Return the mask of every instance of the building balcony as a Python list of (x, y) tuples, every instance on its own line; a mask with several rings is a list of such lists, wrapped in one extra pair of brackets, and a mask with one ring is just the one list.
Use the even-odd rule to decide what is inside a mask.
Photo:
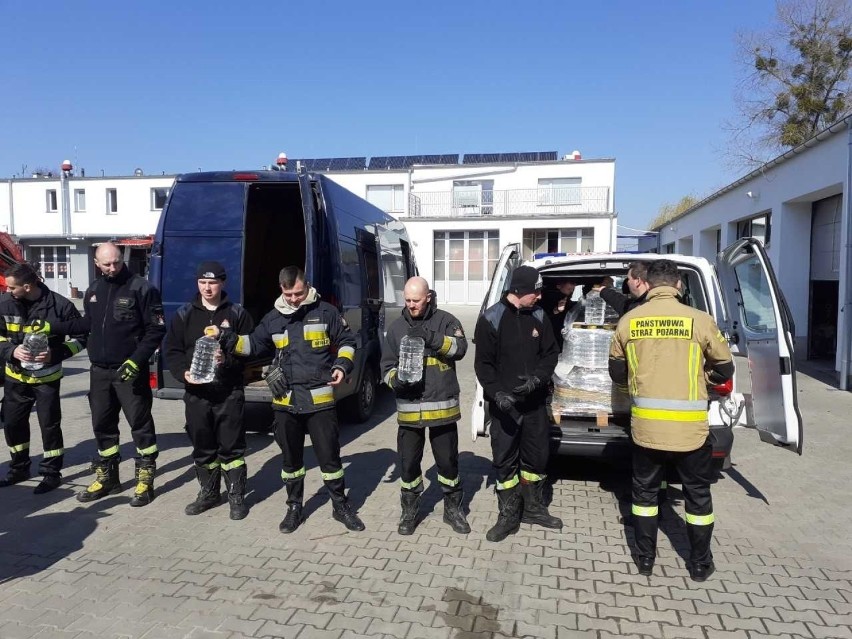
[(428, 218), (503, 216), (527, 216), (531, 217), (556, 216), (600, 215), (612, 212), (609, 187), (576, 187), (499, 190), (461, 190), (430, 192), (410, 192), (408, 216)]

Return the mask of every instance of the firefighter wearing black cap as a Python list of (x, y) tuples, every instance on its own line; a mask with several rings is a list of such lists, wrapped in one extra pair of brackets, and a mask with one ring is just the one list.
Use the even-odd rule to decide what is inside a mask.
[(89, 333), (88, 351), (91, 364), (89, 400), (98, 455), (92, 466), (96, 478), (88, 488), (77, 495), (78, 502), (90, 502), (121, 490), (119, 474), (119, 413), (123, 412), (130, 426), (132, 438), (136, 446), (135, 475), (136, 485), (129, 505), (139, 507), (149, 504), (154, 497), (154, 482), (158, 452), (154, 421), (151, 412), (153, 397), (149, 382), (149, 360), (159, 346), (166, 332), (160, 292), (144, 278), (129, 271), (123, 260), (121, 251), (115, 244), (108, 242), (97, 247), (94, 262), (103, 276), (95, 280), (84, 294), (85, 316), (78, 320), (42, 325), (42, 330), (68, 334)]
[(240, 304), (231, 302), (223, 288), (227, 273), (222, 264), (215, 261), (201, 262), (196, 271), (198, 293), (192, 301), (179, 308), (171, 322), (164, 349), (166, 363), (173, 376), (185, 384), (184, 402), (187, 431), (193, 446), (192, 458), (200, 489), (196, 499), (185, 507), (186, 515), (197, 515), (221, 503), (221, 480), (224, 475), (230, 509), (230, 518), (236, 520), (244, 519), (249, 512), (245, 502), (247, 471), (244, 455), (246, 449), (245, 428), (243, 423), (244, 391), (243, 365), (241, 360), (232, 356), (220, 356), (214, 381), (210, 383), (200, 383), (191, 376), (190, 370), (197, 339), (205, 335), (205, 328), (211, 325), (233, 330), (239, 334), (250, 333), (254, 326), (253, 320)]
[[(463, 495), (458, 466), (458, 437), (457, 422), (460, 418), (459, 387), (455, 363), (466, 355), (467, 343), (461, 324), (454, 316), (437, 308), (434, 292), (430, 291), (426, 279), (415, 277), (408, 280), (404, 288), (405, 307), (401, 316), (390, 325), (386, 335), (381, 364), (384, 382), (395, 391), (398, 425), (397, 447), (401, 474), (401, 517), (398, 528), (399, 535), (411, 535), (416, 529), (419, 502), (424, 489), (421, 468), (427, 426), (432, 449), (438, 468), (438, 479), (444, 495), (444, 520), (456, 533), (465, 534), (471, 532), (462, 507)], [(401, 381), (397, 373), (401, 340), (405, 335), (423, 338), (425, 344), (423, 376), (420, 381), (412, 384)]]
[(349, 505), (345, 492), (344, 472), (340, 457), (339, 432), (333, 389), (352, 371), (356, 341), (336, 307), (321, 300), (316, 290), (308, 284), (304, 272), (299, 267), (290, 266), (280, 270), (279, 281), (282, 295), (275, 301), (275, 308), (266, 315), (250, 335), (239, 335), (232, 331), (212, 331), (219, 334), (223, 351), (243, 356), (263, 356), (275, 354), (266, 379), (273, 396), (276, 441), (283, 451), (282, 478), (286, 485), (288, 510), (278, 529), (283, 533), (293, 533), (302, 522), (305, 469), (303, 461), (305, 434), (309, 434), (333, 508), (333, 518), (352, 531), (364, 530), (364, 524)]
[[(84, 335), (73, 335), (67, 342), (64, 334), (49, 335), (48, 352), (35, 356), (22, 344), (34, 325), (73, 319), (81, 317), (72, 302), (59, 294), (51, 291), (39, 280), (37, 272), (27, 263), (12, 265), (5, 274), (9, 294), (0, 298), (0, 357), (5, 363), (3, 418), (6, 441), (10, 449), (11, 459), (9, 470), (5, 478), (0, 481), (0, 487), (19, 483), (30, 478), (30, 414), (34, 403), (40, 427), (43, 447), (43, 458), (38, 469), (43, 478), (33, 491), (37, 494), (48, 492), (60, 486), (64, 454), (63, 436), (61, 428), (60, 381), (63, 375), (62, 361), (80, 352), (87, 345)], [(40, 368), (33, 370), (25, 366), (32, 362), (41, 364)]]
[(550, 515), (543, 499), (543, 490), (549, 453), (549, 422), (545, 407), (549, 383), (557, 363), (559, 354), (550, 320), (536, 303), (541, 294), (542, 281), (537, 269), (522, 265), (513, 272), (509, 290), (498, 303), (488, 308), (478, 320), (475, 331), (475, 372), (488, 400), (491, 419), (490, 433), (494, 467), (497, 475), (496, 488), (499, 510), (497, 523), (485, 534), (488, 541), (500, 541), (517, 532), (521, 522), (557, 529), (562, 528), (562, 521)]
[(676, 466), (683, 487), (687, 532), (691, 547), (688, 571), (693, 580), (703, 583), (715, 570), (710, 546), (714, 524), (710, 485), (712, 481), (712, 445), (709, 437), (707, 384), (720, 384), (733, 377), (734, 367), (727, 341), (710, 315), (681, 303), (678, 297), (679, 274), (676, 263), (661, 258), (650, 264), (646, 277), (650, 289), (645, 303), (625, 314), (619, 322), (611, 344), (609, 366), (612, 380), (628, 386), (631, 397), (631, 432), (633, 443), (633, 472), (632, 511), (636, 545), (633, 558), (640, 574), (650, 576), (654, 567), (658, 522), (658, 491), (668, 463)]

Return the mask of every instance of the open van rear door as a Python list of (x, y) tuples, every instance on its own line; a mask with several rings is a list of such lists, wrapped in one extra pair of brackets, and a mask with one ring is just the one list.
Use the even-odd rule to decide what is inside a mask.
[(717, 269), (731, 324), (729, 328), (731, 338), (747, 356), (751, 381), (754, 424), (747, 424), (760, 430), (762, 440), (783, 446), (802, 455), (803, 424), (797, 400), (793, 339), (794, 328), (789, 309), (778, 284), (767, 254), (761, 242), (753, 238), (742, 238), (719, 253)]
[[(492, 275), (491, 282), (480, 310), (480, 316), (488, 308), (499, 301), (503, 294), (508, 289), (511, 279), (511, 274), (521, 261), (520, 243), (513, 243), (504, 247), (499, 260)], [(477, 437), (486, 434), (490, 420), (487, 414), (483, 390), (478, 380), (476, 383), (474, 400), (471, 415), (471, 430), (472, 440), (476, 441)]]
[(298, 174), (299, 187), (302, 204), (306, 242), (305, 251), (305, 266), (304, 271), (308, 282), (319, 285), (321, 284), (317, 279), (318, 274), (314, 269), (317, 252), (317, 229), (315, 228), (316, 216), (313, 193), (310, 180), (307, 173), (303, 172)]

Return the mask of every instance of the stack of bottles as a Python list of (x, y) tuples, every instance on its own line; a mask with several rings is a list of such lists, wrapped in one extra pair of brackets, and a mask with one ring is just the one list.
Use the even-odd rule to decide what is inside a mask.
[(592, 416), (602, 412), (609, 414), (629, 412), (629, 396), (613, 385), (608, 370), (609, 351), (615, 325), (607, 322), (615, 311), (606, 305), (604, 301), (595, 291), (586, 297), (584, 322), (566, 326), (562, 332), (564, 339), (563, 349), (553, 377), (554, 389), (552, 400), (552, 411), (563, 415)]

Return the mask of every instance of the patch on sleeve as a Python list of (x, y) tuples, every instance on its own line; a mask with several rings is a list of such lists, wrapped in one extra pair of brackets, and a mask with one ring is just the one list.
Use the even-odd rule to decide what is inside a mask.
[(465, 337), (464, 332), (461, 326), (462, 325), (457, 325), (452, 329), (453, 331), (453, 336), (460, 338), (464, 338)]

